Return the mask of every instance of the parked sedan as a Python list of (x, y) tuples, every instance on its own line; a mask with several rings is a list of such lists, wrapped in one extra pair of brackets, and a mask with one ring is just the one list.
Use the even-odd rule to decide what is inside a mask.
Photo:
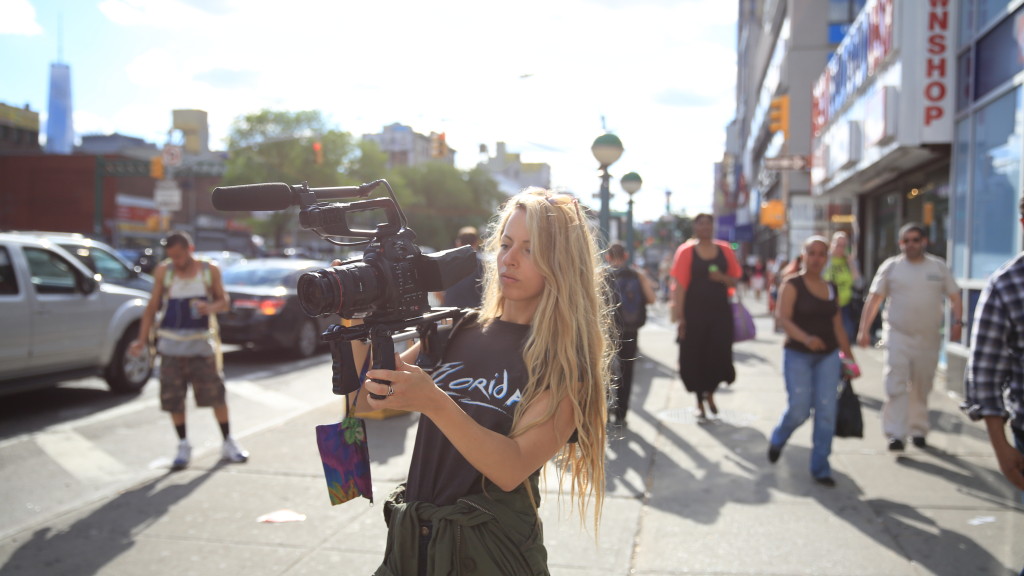
[(298, 301), (296, 288), (298, 279), (304, 272), (323, 268), (326, 264), (320, 261), (283, 258), (248, 259), (223, 270), (223, 282), (231, 300), (231, 311), (218, 315), (222, 342), (232, 344), (239, 344), (253, 347), (287, 349), (299, 357), (308, 357), (316, 353), (321, 344), (320, 335), (332, 321), (331, 318), (310, 318), (302, 310)]

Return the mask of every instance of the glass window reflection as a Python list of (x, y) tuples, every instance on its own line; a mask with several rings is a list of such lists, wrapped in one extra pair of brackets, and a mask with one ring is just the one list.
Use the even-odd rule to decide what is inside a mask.
[(983, 222), (984, 226), (973, 226), (970, 277), (984, 279), (1017, 252), (1016, 231), (1019, 223), (1014, 217), (1020, 185), (1022, 114), (1021, 98), (1023, 89), (1018, 87), (978, 111), (975, 117), (975, 144), (973, 162), (972, 222)]

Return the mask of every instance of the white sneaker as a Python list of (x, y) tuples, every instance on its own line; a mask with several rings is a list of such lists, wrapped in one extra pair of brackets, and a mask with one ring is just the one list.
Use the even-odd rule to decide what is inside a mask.
[(173, 470), (180, 470), (186, 468), (190, 463), (192, 447), (187, 439), (183, 439), (179, 442), (177, 454), (172, 463), (171, 468)]
[(228, 436), (223, 442), (222, 451), (222, 459), (230, 462), (237, 463), (247, 462), (249, 456), (249, 452), (242, 448), (235, 440), (232, 436)]

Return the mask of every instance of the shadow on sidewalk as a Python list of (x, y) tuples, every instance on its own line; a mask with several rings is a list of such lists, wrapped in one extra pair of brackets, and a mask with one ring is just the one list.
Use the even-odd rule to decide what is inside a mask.
[(134, 546), (135, 536), (162, 517), (172, 506), (188, 496), (210, 478), (223, 464), (218, 464), (184, 483), (171, 483), (173, 478), (187, 473), (171, 472), (142, 486), (123, 493), (74, 523), (65, 531), (57, 532), (47, 527), (36, 530), (29, 540), (16, 549), (6, 564), (0, 568), (0, 576), (71, 575), (78, 576), (99, 574), (104, 566)]
[[(706, 429), (707, 433), (720, 441), (754, 477), (745, 479), (756, 486), (741, 493), (739, 498), (728, 498), (730, 502), (767, 504), (771, 501), (770, 492), (777, 491), (800, 497), (811, 497), (823, 508), (896, 554), (921, 565), (930, 573), (939, 576), (961, 576), (965, 574), (1017, 574), (1002, 565), (1001, 561), (964, 534), (945, 528), (907, 504), (884, 499), (863, 499), (863, 492), (852, 478), (833, 469), (838, 488), (830, 489), (813, 484), (807, 466), (812, 451), (807, 447), (791, 445), (786, 447), (779, 462), (773, 466), (768, 463), (765, 451), (769, 441), (762, 433), (752, 428), (722, 423)], [(966, 475), (945, 474), (946, 470), (934, 465), (928, 465), (956, 485), (966, 483), (973, 488), (994, 495), (991, 483)], [(975, 468), (943, 452), (943, 457), (966, 470)], [(903, 458), (903, 464), (925, 467), (923, 463)], [(763, 500), (751, 501), (750, 494), (763, 495)]]
[(896, 464), (939, 477), (955, 486), (957, 490), (993, 504), (1020, 509), (1016, 500), (1016, 493), (1001, 472), (972, 464), (937, 448), (929, 447), (924, 449), (924, 453), (950, 466), (946, 467), (906, 455), (901, 455), (896, 458)]
[[(1016, 574), (968, 535), (948, 528), (906, 504), (884, 499), (864, 499), (864, 493), (850, 476), (833, 471), (838, 487), (832, 490), (814, 484), (807, 469), (811, 448), (789, 445), (776, 467), (767, 462), (768, 439), (763, 432), (723, 413), (724, 419), (709, 425), (692, 427), (725, 446), (727, 462), (710, 460), (699, 448), (699, 440), (681, 437), (679, 429), (664, 425), (659, 416), (642, 409), (656, 377), (670, 377), (675, 385), (682, 386), (674, 369), (652, 360), (645, 373), (651, 377), (635, 382), (631, 416), (648, 422), (692, 464), (679, 465), (640, 435), (626, 428), (609, 441), (609, 487), (623, 486), (639, 498), (649, 494), (648, 505), (702, 524), (711, 525), (718, 521), (726, 504), (773, 505), (773, 492), (814, 499), (820, 507), (899, 556), (920, 564), (927, 572), (941, 576), (959, 576), (965, 574)], [(940, 450), (929, 449), (924, 454), (946, 462), (949, 468), (919, 459), (902, 458), (899, 462), (939, 476), (953, 485), (984, 500), (1013, 508), (1012, 494), (1008, 494), (996, 472), (975, 465)], [(961, 432), (964, 424), (939, 411), (932, 411), (934, 428), (954, 434)], [(768, 360), (756, 354), (737, 355), (736, 361), (771, 364)], [(862, 397), (863, 409), (879, 412), (883, 404), (880, 400)], [(639, 487), (631, 478), (642, 478), (644, 485)], [(626, 474), (631, 467), (637, 474)]]

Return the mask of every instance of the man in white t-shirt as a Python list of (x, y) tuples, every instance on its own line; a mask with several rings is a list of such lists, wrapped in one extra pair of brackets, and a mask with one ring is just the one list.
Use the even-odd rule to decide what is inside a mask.
[(861, 346), (869, 346), (871, 342), (870, 328), (884, 299), (886, 304), (883, 320), (883, 338), (886, 348), (884, 356), (884, 381), (887, 398), (882, 413), (883, 427), (890, 451), (903, 451), (906, 437), (911, 436), (916, 447), (924, 448), (929, 427), (927, 399), (932, 387), (942, 341), (943, 313), (945, 298), (949, 298), (952, 310), (951, 339), (959, 342), (963, 323), (960, 291), (943, 259), (925, 252), (928, 241), (924, 226), (917, 223), (908, 223), (899, 230), (901, 254), (885, 260), (879, 268), (871, 284), (869, 296), (860, 319), (857, 342)]

